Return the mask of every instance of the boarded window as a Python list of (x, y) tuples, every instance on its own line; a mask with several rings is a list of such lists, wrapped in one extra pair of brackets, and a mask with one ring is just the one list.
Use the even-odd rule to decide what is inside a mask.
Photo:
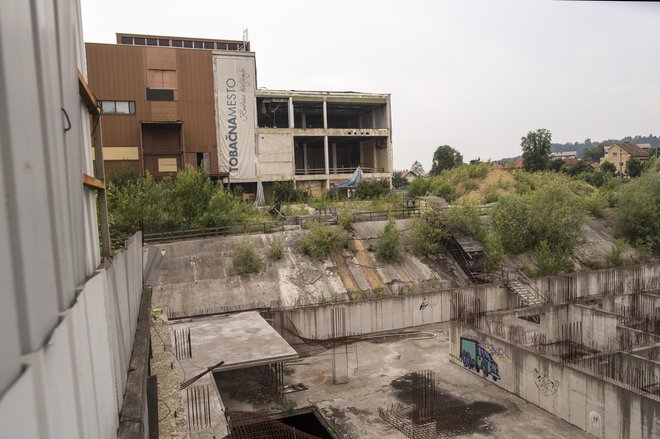
[(177, 88), (177, 75), (175, 70), (148, 69), (148, 83), (150, 89), (165, 89), (172, 90)]
[(174, 101), (174, 90), (158, 89), (153, 89), (147, 88), (146, 90), (147, 100), (152, 101)]
[(158, 172), (162, 173), (169, 172), (177, 172), (177, 159), (175, 158), (158, 158), (157, 163), (158, 161)]

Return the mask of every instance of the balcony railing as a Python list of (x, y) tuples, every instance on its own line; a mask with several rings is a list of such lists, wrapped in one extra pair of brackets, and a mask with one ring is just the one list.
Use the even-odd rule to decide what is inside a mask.
[[(296, 175), (325, 175), (325, 168), (309, 168), (307, 169), (296, 169)], [(358, 167), (333, 168), (329, 168), (329, 174), (353, 174)], [(361, 167), (362, 171), (366, 174), (381, 173), (385, 172), (384, 168)]]

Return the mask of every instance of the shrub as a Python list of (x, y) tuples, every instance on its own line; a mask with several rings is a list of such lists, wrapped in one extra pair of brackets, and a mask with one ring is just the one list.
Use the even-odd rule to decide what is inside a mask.
[(582, 205), (585, 211), (591, 215), (595, 217), (601, 217), (604, 215), (604, 211), (608, 206), (608, 201), (601, 191), (595, 190), (591, 195), (587, 196), (582, 199)]
[(221, 187), (218, 187), (214, 192), (209, 201), (206, 209), (197, 222), (203, 227), (223, 227), (241, 221), (247, 221), (254, 213), (254, 206), (243, 201)]
[(309, 191), (303, 188), (300, 189), (296, 188), (293, 180), (280, 180), (273, 183), (273, 201), (276, 203), (280, 203), (284, 202), (288, 203), (305, 202), (309, 199)]
[(618, 235), (624, 238), (629, 242), (634, 244), (641, 243), (656, 250), (660, 249), (660, 172), (651, 167), (647, 172), (643, 173), (642, 176), (628, 182), (621, 190), (618, 199), (618, 207), (615, 218), (615, 228)]
[(544, 276), (555, 275), (561, 272), (568, 272), (572, 271), (574, 267), (571, 258), (571, 252), (555, 246), (551, 246), (547, 241), (543, 240), (539, 245), (536, 251), (537, 263), (535, 273), (536, 276)]
[(178, 172), (174, 181), (171, 193), (170, 205), (174, 212), (174, 216), (182, 227), (180, 228), (190, 228), (206, 211), (213, 194), (213, 184), (210, 179), (204, 168), (197, 170), (188, 165), (184, 170)]
[(351, 231), (352, 229), (353, 224), (354, 220), (354, 216), (352, 214), (348, 213), (346, 214), (339, 214), (337, 218), (337, 221), (340, 228), (346, 231)]
[(443, 248), (442, 244), (449, 236), (450, 232), (445, 218), (440, 214), (433, 211), (428, 211), (423, 213), (420, 217), (413, 219), (408, 237), (409, 244), (413, 252), (417, 255), (422, 255), (429, 256), (439, 254)]
[(372, 292), (372, 296), (377, 298), (381, 296), (383, 296), (382, 295), (384, 291), (384, 287), (379, 285), (379, 286), (374, 287), (371, 292)]
[(257, 252), (248, 235), (244, 235), (233, 256), (233, 272), (236, 274), (241, 275), (258, 272), (261, 268), (261, 261)]
[(412, 197), (423, 196), (427, 195), (430, 191), (431, 183), (431, 179), (427, 177), (418, 177), (408, 184), (408, 196)]
[(390, 190), (390, 185), (388, 180), (380, 180), (373, 179), (369, 180), (364, 180), (358, 184), (355, 190), (355, 197), (362, 200), (376, 198), (389, 194)]
[(621, 240), (616, 240), (611, 249), (610, 254), (607, 255), (607, 262), (609, 266), (618, 266), (623, 265), (624, 261), (623, 256), (623, 251), (625, 247), (625, 243)]
[(269, 245), (269, 257), (273, 260), (278, 260), (282, 259), (284, 252), (283, 238), (280, 236), (275, 236), (270, 240)]
[(338, 228), (334, 228), (322, 223), (310, 223), (308, 232), (299, 239), (298, 243), (302, 252), (317, 259), (322, 259), (328, 256), (331, 249), (335, 248), (346, 247), (348, 240), (348, 235), (345, 231)]
[(396, 227), (396, 224), (393, 218), (390, 218), (378, 238), (375, 248), (379, 257), (386, 261), (400, 261), (403, 257), (401, 246), (400, 234)]

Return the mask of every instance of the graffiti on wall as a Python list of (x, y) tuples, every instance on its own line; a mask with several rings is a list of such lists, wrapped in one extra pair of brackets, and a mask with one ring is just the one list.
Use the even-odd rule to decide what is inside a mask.
[(459, 358), (465, 367), (474, 370), (478, 373), (482, 372), (486, 379), (489, 375), (495, 382), (501, 378), (499, 372), (499, 366), (493, 357), (503, 351), (495, 349), (493, 345), (477, 338), (467, 335), (460, 337), (460, 351)]
[(559, 386), (559, 381), (547, 375), (545, 375), (537, 368), (533, 369), (534, 380), (536, 385), (541, 391), (545, 396), (549, 396), (553, 394), (558, 390)]

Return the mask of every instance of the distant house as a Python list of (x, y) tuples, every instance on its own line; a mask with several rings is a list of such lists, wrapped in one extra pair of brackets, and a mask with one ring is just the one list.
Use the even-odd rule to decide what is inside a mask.
[(632, 157), (642, 160), (647, 160), (649, 157), (649, 151), (641, 148), (637, 144), (627, 143), (618, 144), (605, 147), (606, 154), (600, 161), (600, 163), (609, 162), (615, 166), (619, 174), (625, 175), (627, 171), (627, 162)]
[(500, 163), (495, 161), (496, 162), (491, 162), (490, 166), (491, 166), (492, 169), (503, 169), (506, 167)]
[(559, 158), (564, 160), (569, 159), (577, 159), (577, 151), (561, 151), (559, 152), (552, 152), (550, 155), (551, 158)]
[(641, 149), (645, 151), (650, 151), (650, 150), (652, 147), (650, 143), (645, 143), (643, 144), (637, 144), (637, 146)]
[(413, 181), (414, 179), (418, 177), (418, 176), (415, 172), (407, 170), (403, 170), (401, 176), (407, 180), (408, 182), (409, 183)]

